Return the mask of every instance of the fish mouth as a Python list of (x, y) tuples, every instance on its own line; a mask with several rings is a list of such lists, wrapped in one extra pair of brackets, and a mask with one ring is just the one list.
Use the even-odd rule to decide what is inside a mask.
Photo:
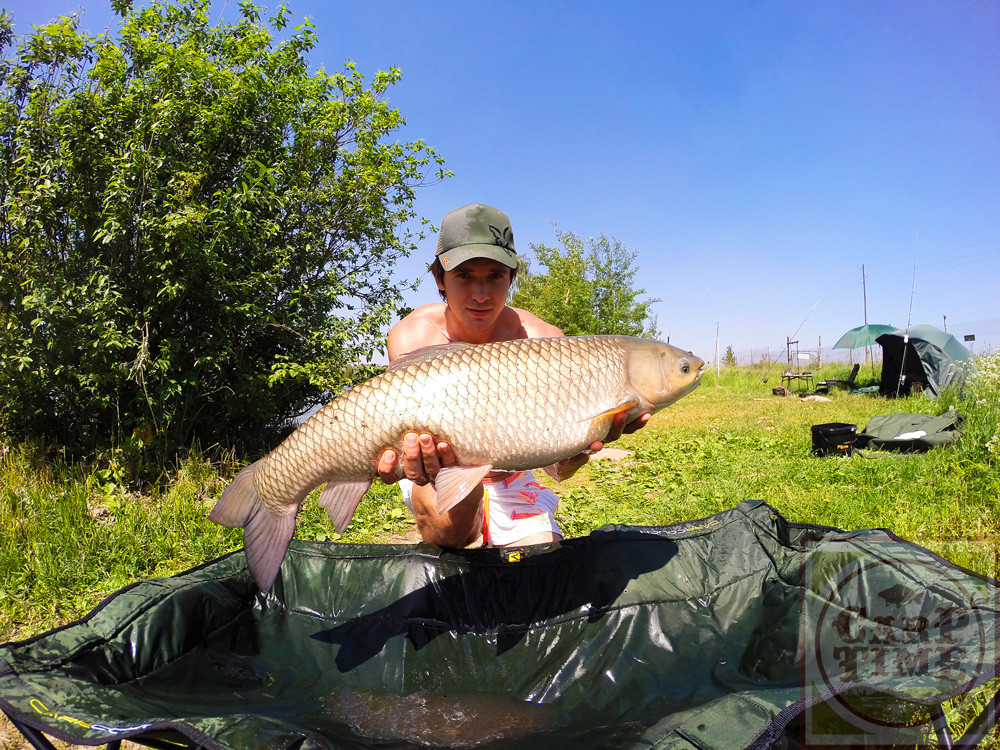
[(699, 366), (691, 385), (692, 390), (698, 386), (705, 372), (705, 363), (699, 359), (695, 359), (699, 364)]
[(705, 362), (699, 358), (689, 354), (685, 359), (684, 364), (688, 369), (682, 370), (686, 373), (691, 372), (697, 365), (697, 369), (689, 382), (678, 391), (677, 399), (689, 394), (699, 386), (705, 371)]

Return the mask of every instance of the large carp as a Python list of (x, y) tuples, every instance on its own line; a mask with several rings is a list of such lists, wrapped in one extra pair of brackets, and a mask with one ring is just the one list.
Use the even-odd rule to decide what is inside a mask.
[(425, 432), (451, 444), (460, 465), (441, 469), (435, 480), (439, 513), (461, 501), (490, 471), (518, 471), (548, 466), (574, 455), (607, 436), (615, 414), (626, 413), (629, 419), (662, 409), (693, 390), (700, 381), (704, 363), (694, 355), (662, 342), (623, 336), (607, 335), (524, 339), (475, 345), (458, 343), (422, 348), (395, 362), (386, 372), (343, 393), (307, 420), (267, 456), (242, 470), (225, 490), (209, 516), (221, 525), (244, 528), (244, 546), (249, 567), (262, 591), (271, 588), (294, 532), (297, 510), (316, 486), (327, 483), (318, 498), (339, 532), (345, 529), (374, 478), (379, 455), (388, 446), (401, 453), (402, 438), (407, 431)]

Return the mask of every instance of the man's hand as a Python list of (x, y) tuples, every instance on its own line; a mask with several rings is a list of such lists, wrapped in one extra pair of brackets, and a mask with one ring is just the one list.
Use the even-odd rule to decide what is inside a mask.
[[(395, 483), (404, 476), (420, 486), (432, 483), (442, 467), (458, 465), (457, 458), (449, 443), (436, 440), (428, 433), (408, 432), (403, 436), (401, 457), (394, 448), (386, 448), (378, 459), (377, 468), (380, 478), (387, 484)], [(603, 441), (594, 441), (589, 448), (589, 452), (597, 452), (607, 444), (616, 440), (623, 434), (631, 434), (641, 428), (649, 421), (651, 413), (644, 413), (628, 423), (624, 412), (614, 417), (608, 433)], [(583, 452), (545, 470), (556, 479), (567, 479), (588, 462), (587, 452)], [(490, 476), (499, 475), (503, 473), (494, 471)]]
[(408, 432), (403, 436), (401, 457), (394, 448), (386, 448), (378, 459), (377, 470), (380, 477), (386, 484), (394, 483), (404, 476), (420, 486), (432, 483), (442, 467), (457, 465), (457, 458), (449, 444), (443, 441), (438, 442), (427, 432), (420, 433)]
[(646, 424), (651, 417), (651, 413), (647, 412), (626, 423), (627, 415), (624, 413), (616, 414), (613, 419), (612, 424), (607, 435), (603, 441), (595, 441), (591, 444), (590, 449), (593, 453), (602, 449), (605, 445), (618, 439), (624, 434), (630, 434), (635, 432)]
[(550, 476), (557, 481), (563, 481), (569, 478), (585, 465), (589, 460), (589, 451), (584, 451), (569, 458), (550, 466), (544, 468), (544, 471)]

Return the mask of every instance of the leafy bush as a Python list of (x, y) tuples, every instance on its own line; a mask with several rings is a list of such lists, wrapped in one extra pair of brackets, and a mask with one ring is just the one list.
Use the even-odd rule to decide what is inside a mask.
[(123, 22), (119, 34), (88, 37), (67, 17), (39, 29), (14, 48), (10, 16), (0, 15), (0, 266), (0, 430), (12, 441), (35, 439), (85, 452), (131, 439), (154, 440), (162, 455), (196, 440), (254, 447), (273, 444), (275, 429), (358, 376), (354, 366), (383, 344), (384, 330), (401, 304), (401, 291), (389, 272), (394, 262), (413, 249), (420, 236), (403, 229), (412, 217), (413, 191), (442, 160), (424, 142), (394, 143), (387, 140), (404, 120), (383, 98), (401, 72), (379, 72), (369, 85), (351, 63), (341, 73), (308, 73), (306, 56), (317, 38), (307, 22), (282, 41), (275, 38), (289, 23), (284, 6), (270, 20), (246, 0), (235, 23), (208, 23), (209, 0), (154, 0), (147, 9), (116, 1)]

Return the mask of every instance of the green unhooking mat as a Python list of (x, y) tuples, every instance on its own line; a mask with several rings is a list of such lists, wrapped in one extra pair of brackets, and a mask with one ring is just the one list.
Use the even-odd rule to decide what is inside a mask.
[(905, 452), (925, 452), (933, 448), (948, 446), (960, 437), (959, 426), (962, 420), (956, 411), (949, 411), (937, 416), (922, 414), (892, 414), (872, 417), (861, 432), (857, 433), (857, 447), (862, 448), (889, 450)]
[(748, 502), (707, 519), (665, 527), (607, 527), (582, 538), (531, 549), (446, 551), (429, 545), (375, 546), (295, 542), (269, 595), (258, 594), (240, 552), (176, 576), (142, 582), (113, 595), (82, 620), (24, 642), (0, 645), (0, 708), (21, 725), (76, 743), (100, 744), (117, 739), (186, 738), (206, 748), (402, 748), (419, 746), (513, 748), (764, 748), (793, 728), (803, 743), (857, 745), (860, 738), (921, 736), (936, 705), (998, 676), (998, 584), (879, 529), (852, 532), (788, 522), (766, 503)]

